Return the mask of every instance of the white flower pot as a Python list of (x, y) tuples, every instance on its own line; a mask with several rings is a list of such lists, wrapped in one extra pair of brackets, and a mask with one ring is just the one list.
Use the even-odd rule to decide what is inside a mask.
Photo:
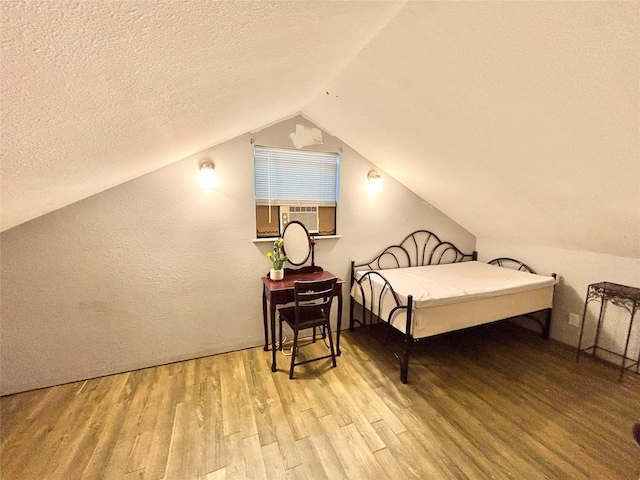
[(272, 268), (270, 271), (270, 279), (273, 280), (282, 280), (284, 277), (284, 269), (276, 270)]

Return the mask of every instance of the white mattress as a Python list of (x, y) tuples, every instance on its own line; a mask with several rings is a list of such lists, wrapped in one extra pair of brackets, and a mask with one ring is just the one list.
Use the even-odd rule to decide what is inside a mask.
[[(505, 268), (473, 261), (449, 264), (382, 270), (377, 270), (390, 282), (402, 305), (406, 305), (408, 295), (413, 295), (414, 307), (412, 334), (418, 338), (477, 325), (552, 307), (553, 288), (556, 283), (555, 278)], [(376, 275), (370, 275), (374, 289), (373, 308), (375, 314), (380, 309), (381, 316), (385, 321), (395, 302), (388, 290), (378, 302), (384, 282)], [(405, 310), (396, 312), (390, 323), (404, 333), (406, 326)], [(362, 303), (362, 297), (358, 285), (354, 284), (351, 294), (357, 302)], [(369, 308), (371, 291), (366, 281), (362, 286)], [(355, 276), (359, 278), (367, 271), (357, 271)]]
[[(378, 270), (388, 281), (398, 295), (403, 305), (406, 305), (408, 295), (413, 295), (414, 308), (421, 308), (501, 295), (520, 292), (555, 285), (556, 281), (553, 277), (548, 277), (491, 265), (475, 261), (447, 264), (382, 270)], [(372, 274), (371, 279), (377, 291), (382, 287), (384, 283), (381, 278)], [(366, 271), (357, 271), (355, 277), (359, 279)]]

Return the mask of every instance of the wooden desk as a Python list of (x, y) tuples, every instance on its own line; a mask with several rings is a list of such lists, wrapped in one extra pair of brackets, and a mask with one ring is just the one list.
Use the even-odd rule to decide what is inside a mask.
[[(271, 370), (276, 372), (276, 308), (278, 304), (285, 304), (294, 301), (294, 281), (313, 281), (329, 279), (335, 277), (333, 273), (319, 269), (310, 267), (297, 270), (285, 270), (285, 275), (283, 280), (273, 281), (267, 276), (262, 277), (263, 287), (263, 317), (265, 340), (264, 350), (268, 352), (269, 346), (267, 315), (267, 301), (269, 304), (269, 315), (271, 335), (272, 365)], [(342, 287), (345, 281), (338, 278), (333, 295), (338, 299), (338, 317), (336, 333), (336, 355), (340, 355), (340, 333), (342, 318)]]

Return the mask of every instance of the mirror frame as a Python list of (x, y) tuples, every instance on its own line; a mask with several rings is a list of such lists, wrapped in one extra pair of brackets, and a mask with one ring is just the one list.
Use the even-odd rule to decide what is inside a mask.
[(314, 247), (315, 243), (313, 239), (306, 228), (300, 221), (294, 220), (287, 223), (283, 232), (282, 237), (284, 241), (283, 248), (284, 253), (288, 256), (286, 251), (286, 247), (287, 243), (285, 238), (287, 230), (290, 226), (296, 224), (300, 226), (303, 230), (306, 235), (308, 243), (308, 248), (306, 256), (300, 263), (296, 263), (289, 258), (286, 260), (291, 264), (295, 266), (300, 266), (305, 264), (309, 259), (310, 256), (312, 260), (312, 266), (314, 266)]

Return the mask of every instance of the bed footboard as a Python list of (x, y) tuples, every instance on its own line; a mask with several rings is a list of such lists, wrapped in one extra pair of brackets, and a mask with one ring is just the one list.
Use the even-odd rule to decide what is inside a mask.
[[(383, 275), (375, 271), (367, 271), (359, 278), (355, 278), (354, 263), (352, 260), (351, 265), (351, 293), (359, 290), (362, 301), (361, 307), (362, 315), (361, 320), (355, 319), (354, 312), (356, 302), (352, 293), (350, 296), (349, 330), (353, 330), (356, 323), (362, 326), (378, 323), (381, 319), (385, 321), (385, 344), (388, 337), (389, 328), (394, 328), (403, 335), (403, 350), (401, 354), (392, 352), (400, 364), (400, 377), (403, 384), (408, 382), (409, 359), (414, 339), (411, 333), (412, 329), (413, 297), (409, 294), (406, 305), (402, 305), (392, 286)], [(391, 310), (387, 319), (382, 319), (382, 313), (381, 309), (382, 301), (386, 293), (391, 293), (396, 304)], [(405, 332), (394, 327), (392, 318), (401, 311), (406, 311)], [(383, 287), (378, 295), (374, 295), (373, 283), (369, 280), (371, 276), (375, 276), (382, 280)], [(369, 289), (369, 296), (365, 295), (365, 289)], [(377, 307), (375, 301), (377, 298)]]
[[(441, 240), (435, 233), (427, 230), (417, 230), (408, 235), (398, 244), (387, 247), (383, 250), (370, 261), (356, 265), (352, 260), (351, 264), (350, 287), (352, 292), (356, 282), (364, 295), (362, 282), (368, 280), (366, 276), (375, 274), (380, 276), (384, 281), (383, 293), (387, 291), (392, 292), (396, 304), (385, 320), (387, 324), (386, 328), (393, 327), (393, 316), (401, 310), (406, 310), (406, 322), (404, 331), (397, 329), (404, 337), (403, 342), (403, 351), (401, 356), (394, 352), (395, 357), (400, 361), (401, 373), (401, 381), (406, 384), (408, 380), (408, 366), (411, 349), (415, 339), (412, 334), (413, 320), (413, 299), (411, 295), (408, 296), (406, 305), (402, 305), (389, 282), (379, 272), (371, 272), (375, 269), (380, 270), (392, 268), (432, 265), (477, 260), (477, 252), (467, 253), (463, 252), (450, 242)], [(362, 305), (363, 316), (362, 321), (356, 320), (354, 314), (356, 300), (350, 295), (349, 327), (352, 331), (356, 323), (364, 326), (367, 322), (367, 310), (369, 314), (369, 321), (380, 319), (380, 311), (375, 317), (372, 294), (370, 309)], [(359, 280), (355, 278), (355, 269), (361, 267), (368, 270)]]
[[(545, 339), (549, 339), (552, 319), (552, 307), (538, 312), (533, 312), (523, 315), (537, 322), (540, 326), (542, 330), (542, 337)], [(495, 265), (505, 268), (510, 268), (518, 271), (522, 271), (534, 274), (537, 273), (533, 269), (519, 260), (508, 257), (500, 257), (487, 262), (488, 264)], [(554, 279), (558, 279), (556, 273), (552, 273), (551, 275)], [(541, 314), (542, 316), (536, 315)]]

